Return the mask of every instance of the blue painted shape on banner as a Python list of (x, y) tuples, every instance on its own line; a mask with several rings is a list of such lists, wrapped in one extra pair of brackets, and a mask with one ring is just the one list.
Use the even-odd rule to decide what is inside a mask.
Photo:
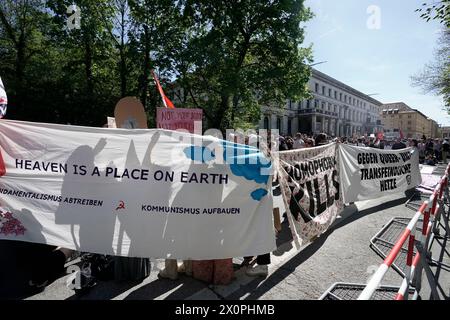
[(261, 151), (254, 147), (243, 145), (228, 143), (224, 143), (224, 154), (223, 152), (224, 161), (230, 165), (230, 168), (234, 175), (244, 177), (246, 180), (253, 181), (260, 184), (267, 184), (269, 176), (261, 172), (271, 168), (271, 163), (264, 155)]
[[(225, 163), (229, 165), (231, 172), (236, 176), (242, 177), (249, 181), (253, 181), (259, 184), (267, 184), (270, 176), (268, 173), (272, 167), (271, 161), (257, 148), (250, 146), (223, 141), (222, 143), (223, 149), (223, 158)], [(204, 146), (191, 146), (184, 149), (184, 152), (187, 157), (195, 161), (200, 161), (204, 163), (211, 161), (216, 158), (214, 151)], [(255, 200), (259, 201), (268, 194), (267, 190), (261, 188), (251, 192), (251, 197)]]
[(256, 190), (251, 193), (251, 196), (254, 200), (261, 201), (262, 198), (267, 195), (268, 191), (260, 188)]
[(200, 161), (204, 163), (211, 161), (215, 159), (215, 155), (213, 151), (212, 152), (209, 148), (202, 146), (203, 147), (195, 146), (191, 146), (184, 149), (184, 153), (185, 153), (187, 157), (195, 161)]

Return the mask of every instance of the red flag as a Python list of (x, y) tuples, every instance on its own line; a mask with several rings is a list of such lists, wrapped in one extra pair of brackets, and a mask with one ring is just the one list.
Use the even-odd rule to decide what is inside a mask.
[(377, 135), (377, 139), (379, 140), (383, 140), (384, 139), (384, 135), (383, 132), (378, 132)]
[(151, 70), (152, 75), (155, 81), (155, 83), (162, 98), (163, 103), (166, 108), (175, 108), (174, 104), (171, 102), (169, 98), (167, 98), (154, 72)]
[(400, 134), (400, 139), (404, 139), (404, 135), (401, 129), (399, 130)]

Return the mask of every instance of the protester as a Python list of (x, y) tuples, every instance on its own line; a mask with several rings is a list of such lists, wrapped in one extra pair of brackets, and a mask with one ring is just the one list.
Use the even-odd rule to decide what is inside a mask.
[(305, 143), (302, 137), (301, 133), (297, 133), (295, 136), (293, 145), (293, 149), (301, 149), (305, 147)]
[(433, 154), (434, 156), (434, 144), (431, 138), (429, 138), (426, 144), (426, 157), (429, 154)]
[(29, 284), (31, 287), (42, 288), (46, 286), (64, 272), (64, 266), (68, 258), (72, 255), (73, 251), (69, 249), (44, 244), (32, 243), (24, 243), (27, 252), (26, 257), (30, 261), (38, 262), (32, 269), (31, 277)]
[(445, 138), (442, 144), (442, 159), (445, 165), (446, 163), (447, 165), (447, 158), (450, 151), (450, 144), (448, 140), (448, 138)]
[(406, 144), (402, 142), (402, 141), (399, 137), (394, 144), (393, 143), (392, 150), (398, 150), (407, 148)]
[(425, 144), (426, 139), (422, 139), (418, 144), (419, 158), (419, 163), (424, 163), (426, 155), (426, 142)]
[(319, 146), (328, 144), (328, 142), (327, 135), (324, 133), (320, 133), (315, 139), (315, 146)]
[(435, 157), (437, 160), (437, 161), (441, 161), (442, 159), (442, 145), (439, 139), (435, 139), (434, 147), (434, 151)]

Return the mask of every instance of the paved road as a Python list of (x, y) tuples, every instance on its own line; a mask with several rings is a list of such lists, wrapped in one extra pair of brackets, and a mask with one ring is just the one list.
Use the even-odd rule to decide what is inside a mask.
[[(272, 255), (272, 261), (267, 278), (253, 278), (246, 276), (243, 269), (235, 271), (236, 279), (228, 286), (212, 286), (182, 275), (177, 281), (161, 280), (157, 277), (158, 268), (163, 266), (163, 260), (154, 261), (151, 275), (141, 283), (124, 282), (120, 283), (112, 281), (100, 283), (83, 296), (77, 296), (66, 285), (66, 276), (59, 279), (49, 286), (41, 293), (26, 296), (22, 298), (35, 300), (46, 299), (210, 299), (260, 299), (264, 300), (277, 299), (318, 299), (326, 289), (336, 282), (365, 283), (382, 260), (369, 246), (370, 239), (378, 231), (393, 217), (402, 217), (411, 218), (415, 212), (404, 205), (408, 198), (397, 195), (369, 201), (359, 202), (346, 208), (342, 215), (328, 231), (312, 243), (298, 251), (291, 245), (287, 222), (283, 222), (283, 230), (278, 240), (279, 248)], [(450, 295), (450, 272), (441, 269), (440, 281), (444, 295)], [(392, 268), (385, 276), (383, 284), (399, 286), (402, 279)], [(450, 245), (444, 244), (448, 247), (443, 259), (450, 265)], [(236, 266), (242, 261), (235, 259)], [(280, 203), (280, 199), (276, 199), (274, 203)]]

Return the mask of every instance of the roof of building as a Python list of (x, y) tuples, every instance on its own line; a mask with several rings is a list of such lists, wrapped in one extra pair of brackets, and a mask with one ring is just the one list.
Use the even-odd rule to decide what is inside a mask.
[(374, 104), (378, 106), (384, 105), (381, 102), (371, 97), (370, 96), (359, 91), (330, 76), (323, 73), (314, 68), (312, 68), (312, 75), (317, 78), (332, 85), (339, 87), (346, 91), (350, 93)]

